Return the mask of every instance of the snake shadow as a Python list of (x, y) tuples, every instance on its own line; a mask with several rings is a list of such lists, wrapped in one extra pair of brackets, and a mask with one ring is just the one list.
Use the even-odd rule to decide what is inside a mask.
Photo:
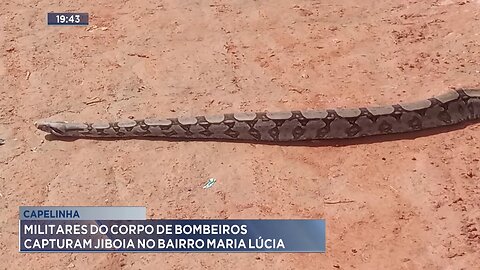
[(134, 140), (153, 141), (182, 142), (223, 142), (239, 144), (248, 144), (271, 145), (313, 147), (331, 146), (338, 147), (353, 145), (357, 145), (372, 144), (391, 141), (412, 140), (419, 138), (426, 137), (442, 133), (447, 133), (462, 129), (472, 124), (472, 122), (466, 122), (450, 126), (440, 127), (406, 133), (391, 134), (385, 135), (379, 135), (364, 137), (345, 139), (330, 139), (306, 141), (285, 142), (271, 141), (264, 141), (246, 140), (238, 141), (226, 139), (189, 139), (173, 138), (151, 137), (137, 137), (99, 138), (77, 137), (62, 137), (49, 134), (44, 137), (48, 141), (57, 141), (72, 142), (78, 140), (114, 141)]

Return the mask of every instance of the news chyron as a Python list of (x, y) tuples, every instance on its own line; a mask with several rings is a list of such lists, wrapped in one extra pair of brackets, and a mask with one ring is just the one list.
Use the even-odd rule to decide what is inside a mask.
[(293, 252), (303, 252), (320, 253), (325, 252), (325, 221), (320, 219), (275, 220), (271, 219), (253, 220), (216, 220), (182, 219), (178, 220), (170, 219), (146, 219), (146, 207), (30, 207), (26, 206), (19, 209), (19, 252), (26, 252)]

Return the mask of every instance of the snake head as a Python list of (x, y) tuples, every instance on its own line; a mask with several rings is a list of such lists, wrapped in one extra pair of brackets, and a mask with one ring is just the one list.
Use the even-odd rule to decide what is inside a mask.
[(45, 132), (50, 133), (57, 136), (64, 136), (66, 130), (65, 126), (66, 122), (45, 121), (44, 121), (37, 121), (39, 122), (35, 122), (35, 126), (39, 129)]

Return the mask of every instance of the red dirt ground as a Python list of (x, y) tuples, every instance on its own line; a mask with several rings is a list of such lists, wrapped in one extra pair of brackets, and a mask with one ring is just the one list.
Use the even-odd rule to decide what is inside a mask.
[[(0, 2), (0, 92), (0, 137), (7, 141), (0, 148), (0, 263), (2, 269), (84, 269), (88, 268), (125, 269), (431, 269), (473, 269), (480, 264), (480, 125), (473, 124), (461, 129), (395, 140), (359, 141), (345, 145), (285, 146), (216, 142), (112, 141), (78, 140), (71, 142), (48, 140), (32, 125), (36, 120), (45, 118), (82, 121), (115, 120), (133, 116), (137, 118), (156, 116), (168, 117), (242, 111), (271, 111), (313, 108), (352, 107), (421, 99), (442, 93), (452, 86), (480, 87), (480, 1), (372, 1), (229, 1), (78, 1), (14, 0)], [(19, 205), (146, 205), (150, 218), (325, 218), (327, 223), (327, 253), (320, 254), (19, 254), (18, 249), (18, 209)], [(90, 12), (90, 27), (49, 27), (45, 21), (46, 12)], [(204, 191), (202, 184), (212, 176), (218, 180), (213, 188)], [(354, 202), (338, 204), (326, 204), (325, 201), (350, 200)]]

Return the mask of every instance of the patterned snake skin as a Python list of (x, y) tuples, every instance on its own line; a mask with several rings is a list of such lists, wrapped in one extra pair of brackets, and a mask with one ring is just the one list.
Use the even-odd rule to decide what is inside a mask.
[(57, 136), (82, 137), (129, 137), (148, 136), (168, 138), (195, 139), (211, 139), (257, 141), (296, 141), (330, 139), (344, 139), (377, 135), (409, 132), (450, 125), (471, 120), (480, 119), (480, 89), (458, 89), (435, 97), (415, 102), (387, 106), (363, 108), (307, 111), (288, 111), (272, 113), (237, 113), (212, 116), (204, 116), (181, 118), (132, 120), (109, 123), (72, 123), (52, 121), (40, 121), (34, 124), (39, 129)]

